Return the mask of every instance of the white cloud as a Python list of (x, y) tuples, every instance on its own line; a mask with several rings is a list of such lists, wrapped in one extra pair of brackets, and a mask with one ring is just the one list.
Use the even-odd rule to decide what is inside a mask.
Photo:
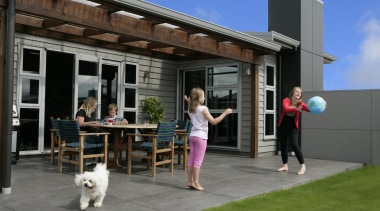
[(222, 17), (219, 12), (213, 11), (206, 11), (205, 9), (201, 8), (197, 8), (196, 11), (195, 16), (199, 18), (200, 19), (217, 24), (221, 18)]
[(359, 46), (359, 51), (357, 55), (353, 55), (349, 56), (351, 66), (348, 70), (346, 79), (350, 87), (354, 89), (376, 89), (380, 88), (380, 24), (379, 19), (371, 18), (366, 21), (362, 23), (362, 29), (365, 35), (362, 41)]

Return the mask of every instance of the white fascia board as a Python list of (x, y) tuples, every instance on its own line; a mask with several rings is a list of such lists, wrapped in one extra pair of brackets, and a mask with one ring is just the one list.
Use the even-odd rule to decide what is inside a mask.
[(324, 52), (323, 55), (324, 60), (324, 64), (330, 64), (338, 59), (334, 56), (328, 53)]
[(277, 43), (282, 46), (282, 48), (295, 50), (300, 46), (300, 42), (296, 40), (279, 33), (274, 31), (270, 31), (272, 32), (246, 32), (246, 33), (251, 35), (268, 41)]

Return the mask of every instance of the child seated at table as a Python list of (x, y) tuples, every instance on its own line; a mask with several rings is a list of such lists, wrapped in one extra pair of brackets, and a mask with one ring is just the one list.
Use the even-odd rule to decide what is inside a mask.
[(106, 123), (110, 122), (110, 120), (113, 120), (111, 121), (112, 123), (121, 124), (128, 124), (128, 122), (124, 117), (117, 115), (118, 109), (117, 105), (113, 103), (112, 103), (108, 105), (108, 113), (109, 115), (104, 118), (103, 122)]
[[(108, 105), (108, 113), (109, 115), (104, 118), (103, 121), (104, 123), (108, 123), (112, 122), (112, 124), (128, 124), (128, 122), (124, 117), (117, 115), (118, 108), (116, 104), (112, 103)], [(114, 136), (112, 132), (111, 132), (109, 136), (109, 143), (113, 143), (114, 140)], [(110, 121), (111, 120), (113, 121)]]

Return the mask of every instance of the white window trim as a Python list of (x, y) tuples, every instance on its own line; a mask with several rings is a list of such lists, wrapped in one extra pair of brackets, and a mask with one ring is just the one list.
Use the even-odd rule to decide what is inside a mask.
[[(276, 111), (277, 113), (276, 106), (277, 103), (276, 98), (276, 94), (277, 96), (276, 90), (276, 86), (277, 80), (276, 76), (277, 72), (276, 66), (275, 64), (267, 63), (266, 63), (264, 67), (265, 72), (264, 81), (264, 127), (264, 139), (267, 140), (272, 139), (276, 139), (277, 130), (277, 126)], [(267, 135), (265, 134), (266, 128), (266, 118), (265, 118), (267, 114), (273, 114), (274, 119), (273, 123), (274, 125), (273, 126), (274, 130), (272, 135)], [(267, 85), (267, 73), (266, 71), (268, 66), (273, 68), (274, 85), (273, 86)], [(273, 91), (273, 110), (269, 110), (265, 109), (267, 108), (266, 102), (267, 104), (267, 90)]]

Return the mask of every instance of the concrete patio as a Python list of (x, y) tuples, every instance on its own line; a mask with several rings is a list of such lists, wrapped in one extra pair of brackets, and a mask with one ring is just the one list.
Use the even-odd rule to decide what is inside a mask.
[[(311, 159), (306, 158), (307, 172), (302, 176), (296, 176), (299, 166), (295, 157), (290, 157), (289, 162), (290, 171), (286, 173), (274, 171), (281, 165), (281, 157), (273, 156), (252, 159), (247, 156), (212, 153), (207, 153), (201, 171), (200, 182), (205, 187), (205, 191), (195, 191), (186, 187), (187, 178), (186, 173), (180, 165), (176, 165), (173, 173), (168, 172), (168, 168), (157, 168), (157, 175), (155, 179), (151, 175), (151, 171), (146, 169), (143, 163), (136, 161), (132, 167), (132, 175), (127, 175), (125, 169), (111, 169), (109, 188), (102, 207), (94, 208), (92, 202), (87, 210), (107, 211), (128, 210), (138, 211), (179, 210), (196, 211), (225, 204), (229, 202), (281, 189), (289, 188), (353, 169), (361, 168), (364, 164), (356, 163)], [(68, 164), (64, 165), (63, 173), (58, 173), (57, 165), (51, 165), (48, 154), (41, 156), (21, 156), (16, 165), (12, 165), (12, 179), (11, 194), (0, 195), (0, 210), (4, 211), (61, 210), (79, 210), (80, 187), (75, 186), (74, 177), (77, 169)]]

